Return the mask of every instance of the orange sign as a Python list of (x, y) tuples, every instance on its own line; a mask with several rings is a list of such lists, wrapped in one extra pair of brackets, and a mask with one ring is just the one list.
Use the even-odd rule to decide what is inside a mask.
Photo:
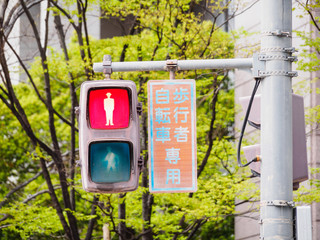
[(197, 189), (196, 127), (196, 105), (195, 80), (155, 80), (148, 82), (148, 103), (149, 109), (148, 113), (149, 119), (149, 171), (150, 175), (149, 179), (150, 183), (149, 186), (151, 192), (195, 192)]

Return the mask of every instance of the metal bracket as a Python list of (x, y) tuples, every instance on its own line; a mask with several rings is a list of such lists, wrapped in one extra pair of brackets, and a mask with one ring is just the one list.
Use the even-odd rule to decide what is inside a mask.
[(281, 60), (294, 62), (298, 60), (296, 56), (291, 56), (279, 55), (275, 54), (273, 55), (267, 54), (269, 55), (264, 54), (260, 54), (259, 56), (259, 60), (262, 61), (280, 60)]
[(103, 72), (105, 75), (105, 80), (110, 80), (110, 79), (112, 72), (111, 63), (112, 65), (112, 60), (111, 55), (104, 55), (103, 60)]
[(290, 32), (286, 32), (281, 30), (274, 30), (272, 31), (266, 31), (262, 32), (262, 35), (269, 36), (285, 37), (292, 37), (291, 33)]
[(267, 61), (278, 60), (289, 61), (294, 62), (298, 60), (296, 56), (290, 56), (275, 54), (264, 54), (267, 52), (272, 52), (292, 54), (297, 50), (293, 47), (288, 48), (278, 47), (273, 47), (271, 48), (267, 48), (261, 49), (262, 54), (254, 54), (253, 59), (253, 74), (254, 78), (264, 78), (268, 76), (274, 76), (278, 75), (282, 76), (297, 77), (298, 73), (297, 72), (275, 71), (266, 71), (265, 62)]
[(144, 160), (143, 156), (140, 156), (138, 160), (138, 167), (141, 174), (141, 172), (144, 164)]
[(166, 61), (166, 70), (169, 71), (177, 71), (178, 69), (178, 60), (174, 59), (170, 59)]
[(169, 60), (167, 60), (166, 63), (166, 70), (170, 72), (170, 80), (174, 80), (175, 78), (175, 71), (179, 70), (178, 69), (178, 60), (173, 59), (173, 60), (171, 59)]
[(81, 160), (78, 160), (74, 163), (76, 163), (76, 167), (80, 167), (81, 168), (82, 167)]
[(74, 112), (78, 117), (80, 113), (80, 108), (79, 107), (75, 107), (74, 110)]
[(289, 53), (293, 54), (292, 53), (298, 52), (298, 50), (297, 50), (293, 47), (289, 47), (291, 48), (283, 48), (283, 52)]
[(142, 109), (143, 111), (142, 106), (142, 104), (143, 103), (139, 102), (137, 104), (137, 112), (140, 117), (142, 114)]
[(298, 76), (298, 72), (294, 71), (289, 72), (285, 71), (277, 70), (275, 71), (259, 71), (259, 76), (262, 78), (270, 76), (283, 76), (292, 77), (296, 77)]
[(296, 56), (289, 56), (288, 58), (287, 56), (287, 61), (295, 62), (299, 60), (298, 59)]
[[(292, 56), (275, 55), (255, 54), (253, 56), (253, 77), (256, 78), (264, 78), (270, 76), (281, 76), (296, 77), (298, 76), (298, 72), (294, 71), (290, 71), (292, 72), (278, 70), (272, 71), (266, 71), (266, 61), (271, 60), (275, 60), (275, 59), (279, 60), (295, 61), (296, 57)], [(289, 51), (294, 51), (290, 47)]]
[(260, 54), (256, 53), (254, 54), (253, 55), (253, 73), (252, 73), (254, 78), (263, 78), (260, 76), (260, 72), (265, 71), (266, 66), (265, 65), (265, 61), (261, 61), (259, 58)]
[(260, 202), (260, 206), (269, 206), (286, 207), (293, 207), (291, 208), (295, 207), (295, 203), (292, 201), (288, 201), (290, 202), (283, 200), (274, 200), (270, 201), (262, 201)]
[(298, 51), (293, 47), (286, 48), (280, 47), (271, 47), (269, 48), (263, 48), (259, 51), (262, 53), (267, 52), (280, 52), (292, 54)]

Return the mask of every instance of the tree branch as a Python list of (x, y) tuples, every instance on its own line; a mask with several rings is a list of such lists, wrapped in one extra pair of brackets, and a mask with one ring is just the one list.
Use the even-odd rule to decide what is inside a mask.
[(45, 160), (42, 158), (40, 158), (40, 166), (41, 166), (44, 178), (46, 181), (51, 199), (58, 216), (65, 232), (69, 239), (74, 239), (72, 235), (71, 230), (72, 228), (70, 229), (63, 214), (63, 212), (58, 199), (55, 193), (55, 191), (53, 185), (51, 181), (50, 175), (47, 168)]
[[(19, 2), (12, 7), (8, 14), (5, 14), (6, 7), (3, 8), (3, 11), (0, 16), (0, 20), (2, 17), (4, 21), (4, 15), (6, 15), (6, 19), (7, 19), (4, 23), (3, 21), (3, 26), (4, 36), (8, 37), (12, 30), (15, 24), (15, 23), (24, 12), (24, 11), (20, 3)], [(29, 9), (43, 1), (44, 0), (27, 0), (26, 2), (26, 6), (28, 10)], [(5, 3), (10, 2), (7, 0), (6, 1)]]
[[(52, 100), (50, 80), (49, 71), (47, 63), (47, 58), (45, 50), (41, 45), (39, 34), (34, 21), (28, 9), (27, 9), (23, 0), (20, 0), (21, 4), (30, 23), (33, 30), (40, 54), (42, 67), (44, 72), (44, 81), (47, 107), (49, 120), (49, 126), (51, 138), (54, 150), (56, 157), (52, 160), (54, 160), (58, 170), (60, 183), (63, 197), (64, 205), (66, 209), (72, 209), (69, 192), (68, 191), (68, 187), (66, 175), (65, 166), (62, 160), (59, 143), (57, 138), (55, 125), (54, 122), (54, 118)], [(77, 221), (75, 217), (71, 211), (67, 211), (67, 216), (70, 224), (71, 232), (72, 239), (79, 239), (78, 227), (77, 226)]]
[[(74, 80), (73, 74), (69, 71), (68, 73), (70, 80), (69, 88), (71, 101), (71, 108), (70, 110), (71, 120), (70, 124), (71, 128), (70, 153), (71, 151), (70, 158), (70, 177), (72, 186), (70, 192), (70, 198), (71, 210), (75, 210), (75, 194), (73, 186), (74, 185), (75, 167), (75, 134), (76, 130), (75, 123), (75, 108), (78, 104), (77, 103), (77, 99), (75, 91)], [(63, 27), (61, 23), (60, 15), (56, 14), (54, 17), (55, 28), (56, 28), (58, 35), (61, 49), (63, 50), (67, 66), (69, 65), (69, 56), (66, 44), (65, 38), (65, 34), (63, 30)]]
[(311, 18), (312, 21), (314, 25), (320, 33), (320, 27), (317, 22), (317, 21), (313, 15), (313, 14), (309, 7), (307, 6), (309, 5), (307, 0), (306, 4), (305, 9), (308, 13)]
[[(18, 60), (20, 65), (23, 69), (26, 74), (36, 94), (41, 102), (47, 107), (47, 104), (45, 100), (41, 95), (36, 85), (33, 80), (32, 76), (30, 75), (29, 71), (26, 66), (23, 62), (21, 58), (17, 53), (13, 46), (10, 43), (6, 37), (4, 36), (5, 41), (7, 45), (8, 45), (10, 49), (14, 54)], [(54, 109), (53, 110), (55, 115), (61, 120), (68, 125), (71, 126), (71, 122), (69, 121), (65, 118), (59, 113)], [(78, 131), (78, 129), (75, 130)]]
[[(2, 208), (7, 202), (12, 195), (18, 191), (23, 188), (36, 179), (41, 175), (42, 175), (43, 171), (41, 169), (41, 171), (37, 173), (37, 174), (23, 183), (19, 185), (14, 188), (8, 193), (5, 195), (4, 200), (0, 202), (0, 208)], [(47, 166), (47, 168), (53, 165), (54, 162), (52, 160)]]
[[(39, 196), (46, 193), (50, 194), (50, 191), (46, 189), (44, 190), (43, 190), (29, 196), (24, 200), (21, 202), (25, 203), (25, 204)], [(60, 188), (60, 186), (56, 187), (54, 187), (55, 190)]]
[(192, 239), (192, 238), (198, 229), (205, 223), (206, 223), (206, 219), (202, 218), (203, 219), (197, 220), (196, 225), (189, 234), (186, 240), (188, 240)]
[(217, 82), (217, 76), (215, 76), (213, 84), (214, 92), (213, 98), (212, 98), (211, 117), (210, 128), (208, 134), (208, 141), (209, 141), (207, 150), (205, 156), (202, 161), (201, 164), (198, 169), (197, 174), (198, 179), (200, 175), (204, 169), (205, 165), (206, 165), (212, 149), (213, 145), (213, 140), (214, 124), (216, 117), (216, 106), (219, 89)]
[(65, 17), (67, 17), (67, 18), (72, 26), (73, 26), (75, 30), (76, 29), (78, 28), (76, 24), (74, 22), (71, 16), (71, 15), (68, 14), (63, 8), (58, 5), (56, 1), (52, 0), (48, 0), (61, 12), (62, 12)]
[[(90, 219), (89, 222), (86, 235), (85, 240), (90, 240), (92, 236), (94, 226), (97, 220), (96, 216), (95, 218)], [(98, 195), (94, 195), (93, 201), (92, 204), (91, 211), (90, 215), (95, 215), (96, 213), (96, 207), (99, 200), (100, 199), (96, 196)]]

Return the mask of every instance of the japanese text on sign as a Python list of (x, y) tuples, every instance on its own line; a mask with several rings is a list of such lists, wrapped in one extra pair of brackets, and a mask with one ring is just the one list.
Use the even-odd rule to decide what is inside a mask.
[(196, 139), (195, 118), (196, 114), (195, 97), (195, 80), (175, 80), (173, 81), (148, 81), (148, 88), (149, 114), (149, 140), (150, 172), (150, 191), (155, 192), (195, 192), (197, 187), (196, 180)]

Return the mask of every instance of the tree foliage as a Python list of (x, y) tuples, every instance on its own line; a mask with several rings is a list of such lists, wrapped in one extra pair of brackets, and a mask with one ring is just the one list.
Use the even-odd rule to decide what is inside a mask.
[[(74, 108), (78, 105), (79, 85), (86, 80), (102, 79), (102, 74), (93, 74), (92, 63), (102, 61), (103, 55), (110, 54), (114, 61), (148, 61), (170, 59), (216, 59), (233, 57), (233, 40), (231, 35), (222, 31), (217, 23), (226, 24), (229, 19), (217, 20), (228, 8), (230, 1), (217, 1), (212, 5), (207, 5), (206, 1), (191, 0), (185, 1), (162, 0), (144, 1), (114, 0), (110, 1), (57, 1), (53, 0), (43, 1), (46, 5), (45, 22), (53, 21), (53, 30), (48, 23), (42, 36), (39, 31), (30, 12), (30, 8), (41, 1), (21, 0), (9, 6), (9, 0), (4, 0), (0, 5), (0, 59), (1, 65), (0, 106), (1, 110), (0, 165), (1, 169), (0, 178), (3, 183), (0, 188), (0, 236), (8, 239), (13, 236), (17, 239), (53, 239), (61, 237), (68, 239), (83, 239), (102, 238), (102, 226), (108, 226), (114, 239), (233, 239), (234, 200), (240, 189), (244, 189), (243, 177), (236, 174), (233, 139), (234, 106), (232, 84), (226, 71), (209, 70), (203, 71), (180, 71), (176, 73), (176, 79), (191, 78), (196, 79), (197, 89), (198, 192), (191, 194), (186, 193), (172, 194), (152, 194), (148, 191), (147, 108), (146, 84), (149, 79), (168, 79), (168, 72), (147, 72), (113, 73), (112, 79), (131, 79), (137, 83), (140, 101), (144, 103), (141, 125), (142, 154), (145, 160), (138, 191), (122, 194), (93, 194), (82, 191), (79, 169), (76, 165), (77, 155), (77, 124)], [(97, 40), (90, 37), (86, 20), (87, 12), (96, 4), (100, 4), (105, 19), (116, 17), (121, 23), (128, 18), (130, 27), (126, 35), (109, 39)], [(10, 38), (12, 26), (22, 13), (26, 15), (32, 29), (39, 55), (33, 61), (29, 69), (15, 48)], [(9, 53), (13, 54), (27, 77), (24, 83), (14, 84), (9, 64)], [(49, 34), (56, 31), (60, 44), (60, 49), (49, 47)], [(74, 32), (69, 43), (66, 35), (67, 21)], [(251, 198), (250, 193), (243, 198)]]
[[(299, 50), (300, 56), (298, 64), (298, 69), (310, 74), (310, 84), (306, 84), (305, 78), (304, 80), (296, 86), (305, 94), (311, 94), (313, 99), (320, 93), (318, 76), (319, 72), (320, 50), (319, 46), (320, 38), (320, 20), (318, 10), (320, 6), (320, 2), (318, 0), (314, 1), (297, 1), (297, 10), (302, 10), (302, 13), (299, 17), (307, 20), (308, 25), (310, 28), (308, 29), (296, 31), (297, 35), (304, 41)], [(311, 204), (311, 203), (320, 201), (319, 196), (320, 185), (319, 178), (319, 168), (310, 168), (310, 178), (307, 184), (300, 187), (296, 194), (295, 199), (297, 202)], [(307, 135), (314, 139), (318, 135), (320, 120), (320, 110), (317, 102), (312, 101), (311, 106), (306, 109), (305, 118), (308, 131)], [(312, 151), (316, 151), (316, 149), (312, 149)]]

